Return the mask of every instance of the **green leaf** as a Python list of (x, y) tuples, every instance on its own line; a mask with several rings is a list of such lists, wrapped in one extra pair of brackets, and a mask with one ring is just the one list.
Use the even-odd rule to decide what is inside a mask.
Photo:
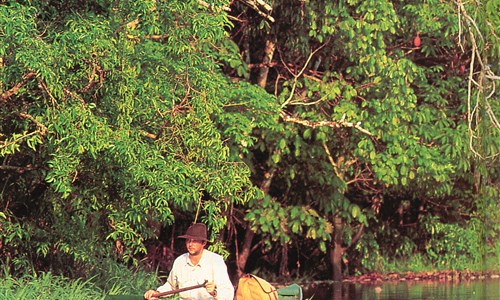
[(274, 153), (271, 158), (272, 158), (272, 161), (276, 164), (278, 164), (281, 158), (281, 155), (277, 153)]
[(360, 214), (361, 210), (360, 212), (360, 207), (357, 205), (352, 205), (351, 208), (351, 214), (353, 218), (357, 218)]

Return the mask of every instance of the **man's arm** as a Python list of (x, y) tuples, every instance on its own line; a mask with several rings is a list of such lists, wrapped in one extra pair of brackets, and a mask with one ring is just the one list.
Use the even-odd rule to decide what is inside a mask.
[(153, 300), (158, 299), (154, 296), (158, 293), (161, 293), (173, 290), (175, 285), (173, 279), (174, 278), (176, 278), (175, 272), (175, 261), (174, 264), (170, 272), (166, 283), (159, 287), (155, 290), (152, 289), (145, 292), (144, 297), (147, 300)]
[(216, 295), (214, 297), (219, 300), (233, 300), (234, 296), (234, 287), (230, 279), (227, 271), (227, 267), (222, 257), (220, 255), (214, 263), (214, 268), (213, 272), (214, 276), (215, 290)]
[(153, 300), (158, 299), (156, 296), (156, 294), (165, 292), (173, 290), (173, 289), (170, 283), (167, 281), (165, 284), (157, 288), (157, 290), (155, 290), (151, 289), (145, 292), (144, 297), (147, 300)]

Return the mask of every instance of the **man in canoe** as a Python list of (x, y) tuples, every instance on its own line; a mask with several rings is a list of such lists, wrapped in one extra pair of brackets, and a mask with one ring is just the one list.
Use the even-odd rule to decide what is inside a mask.
[[(188, 252), (176, 258), (174, 262), (166, 283), (155, 290), (149, 290), (145, 292), (144, 298), (148, 300), (158, 299), (158, 294), (179, 289), (184, 291), (179, 293), (181, 299), (204, 300), (218, 299), (219, 300), (232, 300), (234, 296), (234, 288), (227, 271), (227, 267), (222, 256), (205, 249), (208, 240), (206, 226), (202, 223), (195, 223), (188, 228), (185, 235), (178, 236), (185, 240), (186, 248)], [(186, 288), (201, 285), (201, 288), (190, 289), (186, 290)]]

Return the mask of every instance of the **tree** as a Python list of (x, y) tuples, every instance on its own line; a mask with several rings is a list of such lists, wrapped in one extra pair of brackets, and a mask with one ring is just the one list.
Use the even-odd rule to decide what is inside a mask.
[[(94, 273), (102, 257), (136, 264), (145, 254), (147, 242), (155, 241), (166, 232), (174, 235), (196, 219), (210, 225), (214, 249), (227, 255), (234, 250), (239, 274), (261, 265), (286, 277), (309, 271), (304, 259), (316, 268), (312, 271), (338, 279), (343, 275), (376, 270), (384, 257), (408, 257), (422, 253), (433, 262), (451, 266), (480, 258), (474, 226), (498, 217), (498, 103), (495, 91), (498, 69), (487, 62), (498, 60), (498, 23), (496, 2), (474, 3), (431, 1), (275, 1), (272, 6), (264, 1), (163, 1), (52, 0), (48, 1), (13, 1), (0, 6), (0, 192), (1, 260), (12, 272), (51, 270), (78, 276)], [(498, 239), (498, 227), (482, 228), (489, 247)], [(454, 232), (455, 239), (443, 233)]]
[[(248, 85), (231, 82), (221, 71), (221, 66), (238, 60), (238, 56), (227, 37), (225, 30), (230, 24), (224, 11), (225, 1), (199, 2), (195, 1), (13, 1), (0, 6), (0, 150), (1, 215), (2, 241), (0, 251), (2, 262), (14, 272), (49, 269), (69, 273), (73, 268), (85, 276), (94, 269), (101, 256), (137, 263), (148, 239), (158, 237), (162, 226), (171, 227), (175, 220), (178, 229), (196, 220), (205, 222), (212, 230), (214, 239), (225, 226), (228, 209), (235, 203), (242, 203), (260, 194), (249, 182), (249, 168), (231, 154), (218, 126), (232, 113), (224, 114), (224, 106), (252, 107), (247, 100), (268, 95), (258, 90), (246, 95), (246, 100), (233, 97), (246, 94)], [(234, 126), (231, 128), (237, 136), (246, 131)], [(212, 246), (224, 250), (220, 241)], [(244, 142), (245, 136), (235, 141)]]
[[(377, 251), (367, 246), (370, 236), (384, 236), (379, 227), (389, 217), (381, 215), (381, 208), (394, 206), (398, 214), (390, 213), (389, 218), (399, 217), (397, 230), (403, 230), (404, 218), (419, 226), (426, 225), (422, 215), (455, 216), (476, 216), (475, 206), (479, 201), (466, 195), (475, 191), (468, 183), (474, 159), (468, 146), (467, 133), (471, 123), (466, 120), (473, 112), (467, 110), (467, 87), (464, 83), (464, 66), (470, 68), (470, 74), (476, 74), (477, 64), (468, 65), (473, 43), (456, 44), (457, 37), (462, 37), (464, 26), (457, 17), (476, 6), (435, 1), (352, 1), (335, 2), (274, 1), (272, 15), (274, 22), (237, 3), (232, 6), (234, 16), (238, 16), (232, 36), (252, 69), (249, 73), (250, 80), (274, 93), (281, 108), (280, 115), (283, 129), (277, 132), (259, 131), (262, 142), (253, 151), (253, 168), (258, 185), (268, 186), (270, 196), (281, 210), (298, 205), (311, 207), (327, 224), (335, 224), (335, 231), (320, 230), (319, 225), (313, 225), (307, 232), (315, 230), (321, 235), (307, 235), (319, 240), (320, 246), (327, 240), (331, 241), (331, 258), (334, 279), (341, 279), (341, 257), (348, 263), (348, 253), (360, 252), (362, 265), (349, 264), (359, 272), (365, 266), (374, 266), (381, 253), (392, 251), (373, 241)], [(258, 203), (246, 216), (256, 233), (269, 237), (269, 220), (254, 212), (261, 212), (263, 203)], [(491, 158), (498, 156), (498, 130), (494, 109), (488, 111), (494, 130), (491, 136), (475, 135), (486, 138)], [(287, 240), (294, 232), (303, 235), (302, 230), (292, 231), (290, 214), (284, 214), (276, 223)], [(367, 226), (371, 232), (359, 247), (354, 244)], [(484, 184), (493, 188), (497, 179), (494, 171), (485, 171), (496, 178)], [(498, 44), (497, 34), (488, 34), (493, 46)], [(497, 189), (492, 188), (487, 198), (496, 200)], [(247, 240), (243, 244), (247, 254), (252, 245)], [(269, 239), (276, 240), (276, 229)], [(487, 32), (496, 32), (489, 25)], [(489, 2), (490, 12), (495, 6)], [(332, 235), (325, 240), (325, 233)]]

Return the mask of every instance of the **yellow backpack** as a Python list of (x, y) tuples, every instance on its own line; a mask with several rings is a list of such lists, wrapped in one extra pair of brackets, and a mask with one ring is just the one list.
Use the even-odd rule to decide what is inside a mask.
[(263, 279), (251, 274), (246, 274), (240, 278), (238, 284), (236, 293), (235, 300), (261, 300), (266, 299), (275, 300), (279, 300), (278, 296), (277, 289), (269, 283)]

